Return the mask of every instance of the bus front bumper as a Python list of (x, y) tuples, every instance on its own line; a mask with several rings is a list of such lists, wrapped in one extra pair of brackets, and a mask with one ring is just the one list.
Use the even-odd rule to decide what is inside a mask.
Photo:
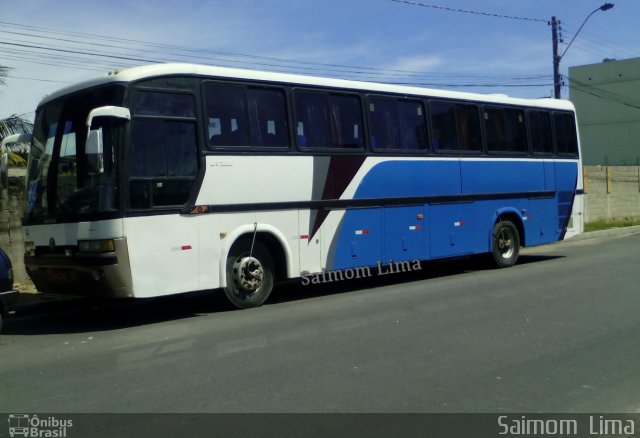
[(67, 251), (63, 253), (46, 253), (33, 255), (25, 254), (24, 261), (26, 269), (37, 290), (44, 293), (63, 294), (86, 296), (124, 298), (134, 296), (127, 247), (125, 239), (115, 239), (115, 252), (100, 254), (85, 254), (72, 251)]

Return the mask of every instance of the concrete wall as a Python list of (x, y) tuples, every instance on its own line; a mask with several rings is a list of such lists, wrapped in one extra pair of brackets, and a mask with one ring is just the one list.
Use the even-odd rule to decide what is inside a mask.
[(585, 222), (591, 222), (604, 219), (640, 218), (640, 166), (584, 166), (585, 208)]
[(597, 64), (569, 67), (570, 100), (575, 104), (580, 131), (583, 165), (635, 166), (640, 165), (640, 58), (619, 61), (611, 60)]

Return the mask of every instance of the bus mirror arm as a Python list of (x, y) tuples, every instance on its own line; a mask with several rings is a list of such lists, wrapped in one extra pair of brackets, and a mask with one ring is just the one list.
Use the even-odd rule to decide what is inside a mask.
[(0, 149), (4, 150), (5, 146), (12, 143), (31, 143), (32, 135), (27, 133), (20, 134), (16, 134), (10, 135), (4, 138), (0, 144)]

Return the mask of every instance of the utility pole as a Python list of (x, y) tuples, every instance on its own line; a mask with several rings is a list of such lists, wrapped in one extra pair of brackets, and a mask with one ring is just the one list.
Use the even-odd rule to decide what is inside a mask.
[(614, 7), (614, 4), (610, 3), (606, 3), (601, 6), (590, 13), (585, 19), (567, 46), (561, 54), (558, 54), (558, 45), (559, 41), (558, 34), (558, 30), (560, 22), (553, 16), (550, 23), (552, 28), (553, 58), (553, 70), (554, 92), (554, 98), (559, 99), (561, 98), (561, 76), (559, 70), (560, 62), (586, 23), (592, 15), (599, 11), (606, 11)]
[(553, 53), (553, 72), (554, 94), (555, 99), (561, 99), (561, 78), (559, 68), (561, 57), (558, 53), (558, 45), (559, 41), (558, 34), (558, 28), (559, 22), (554, 15), (551, 20), (552, 35)]

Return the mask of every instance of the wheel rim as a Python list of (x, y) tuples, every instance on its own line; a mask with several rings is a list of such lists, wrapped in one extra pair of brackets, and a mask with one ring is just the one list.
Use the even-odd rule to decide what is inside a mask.
[(497, 247), (499, 251), (501, 256), (506, 259), (511, 258), (514, 253), (514, 235), (511, 229), (506, 228), (502, 228), (498, 234), (497, 239)]
[(264, 270), (260, 261), (254, 257), (247, 257), (249, 256), (237, 259), (233, 266), (233, 273), (235, 282), (241, 290), (251, 295), (257, 293), (261, 286), (264, 280)]

